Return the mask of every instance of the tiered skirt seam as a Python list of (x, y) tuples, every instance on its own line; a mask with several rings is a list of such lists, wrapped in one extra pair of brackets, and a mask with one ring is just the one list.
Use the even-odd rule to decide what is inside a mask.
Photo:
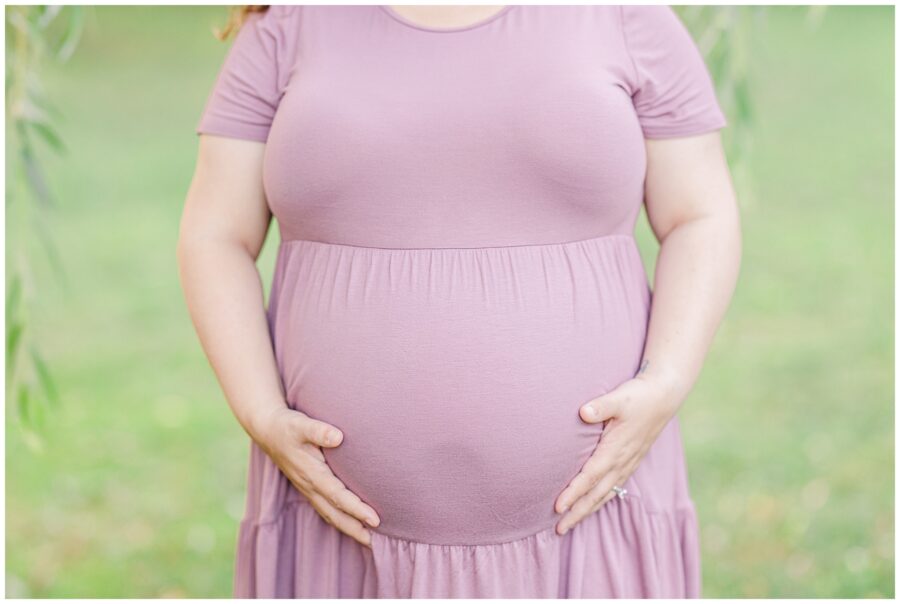
[[(382, 536), (391, 540), (408, 542), (424, 546), (452, 548), (464, 548), (500, 546), (516, 542), (539, 538), (550, 532), (555, 533), (555, 525), (522, 537), (518, 537), (504, 541), (478, 544), (456, 544), (430, 543), (382, 532)], [(651, 509), (647, 507), (639, 496), (628, 494), (624, 503), (638, 506), (641, 512), (649, 516), (667, 518), (671, 520), (676, 520), (686, 514), (695, 514), (695, 508), (693, 502), (664, 509)], [(261, 522), (248, 519), (241, 521), (241, 525), (250, 530), (261, 529), (281, 523), (284, 515), (302, 506), (306, 506), (315, 513), (319, 513), (308, 502), (298, 498), (284, 503), (281, 509), (275, 517)], [(609, 505), (613, 500), (604, 504)], [(599, 509), (593, 513), (599, 513)]]

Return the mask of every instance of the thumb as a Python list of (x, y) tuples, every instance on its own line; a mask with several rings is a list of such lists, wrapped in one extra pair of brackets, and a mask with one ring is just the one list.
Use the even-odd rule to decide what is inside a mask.
[(612, 391), (594, 399), (583, 405), (580, 410), (580, 416), (584, 422), (593, 424), (610, 419), (618, 415), (620, 410), (619, 397)]
[(340, 430), (329, 424), (321, 421), (310, 418), (304, 418), (302, 433), (304, 437), (308, 442), (324, 447), (334, 447), (338, 445), (342, 442), (343, 435)]

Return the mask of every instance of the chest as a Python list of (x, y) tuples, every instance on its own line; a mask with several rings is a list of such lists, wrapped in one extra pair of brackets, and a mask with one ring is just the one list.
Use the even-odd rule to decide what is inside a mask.
[(437, 203), (447, 212), (472, 199), (501, 203), (505, 200), (557, 198), (555, 202), (608, 211), (611, 203), (620, 205), (620, 214), (631, 210), (645, 170), (643, 139), (625, 81), (628, 57), (622, 53), (614, 7), (517, 6), (487, 26), (447, 33), (423, 31), (400, 23), (371, 7), (307, 7), (300, 25), (299, 48), (267, 141), (266, 189), (273, 206), (302, 203), (330, 206), (348, 204), (361, 197), (383, 200), (416, 197), (419, 204)]

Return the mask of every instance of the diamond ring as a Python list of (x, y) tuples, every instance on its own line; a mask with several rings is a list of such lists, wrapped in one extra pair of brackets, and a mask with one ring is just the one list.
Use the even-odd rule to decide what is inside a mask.
[(627, 489), (617, 486), (613, 486), (612, 491), (616, 493), (616, 496), (620, 499), (624, 499), (624, 498), (627, 493)]

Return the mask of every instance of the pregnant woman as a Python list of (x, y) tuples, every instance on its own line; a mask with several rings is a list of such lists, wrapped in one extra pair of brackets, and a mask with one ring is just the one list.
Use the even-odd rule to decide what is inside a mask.
[[(192, 319), (227, 400), (251, 441), (246, 510), (237, 541), (235, 597), (696, 597), (700, 595), (698, 527), (688, 482), (676, 413), (691, 387), (737, 280), (740, 239), (738, 214), (718, 132), (726, 123), (700, 52), (671, 8), (662, 5), (486, 6), (275, 5), (247, 10), (195, 129), (200, 136), (198, 161), (181, 222), (179, 267)], [(652, 293), (633, 234), (643, 204), (661, 246)], [(266, 305), (255, 263), (274, 215), (279, 236), (274, 278)]]

